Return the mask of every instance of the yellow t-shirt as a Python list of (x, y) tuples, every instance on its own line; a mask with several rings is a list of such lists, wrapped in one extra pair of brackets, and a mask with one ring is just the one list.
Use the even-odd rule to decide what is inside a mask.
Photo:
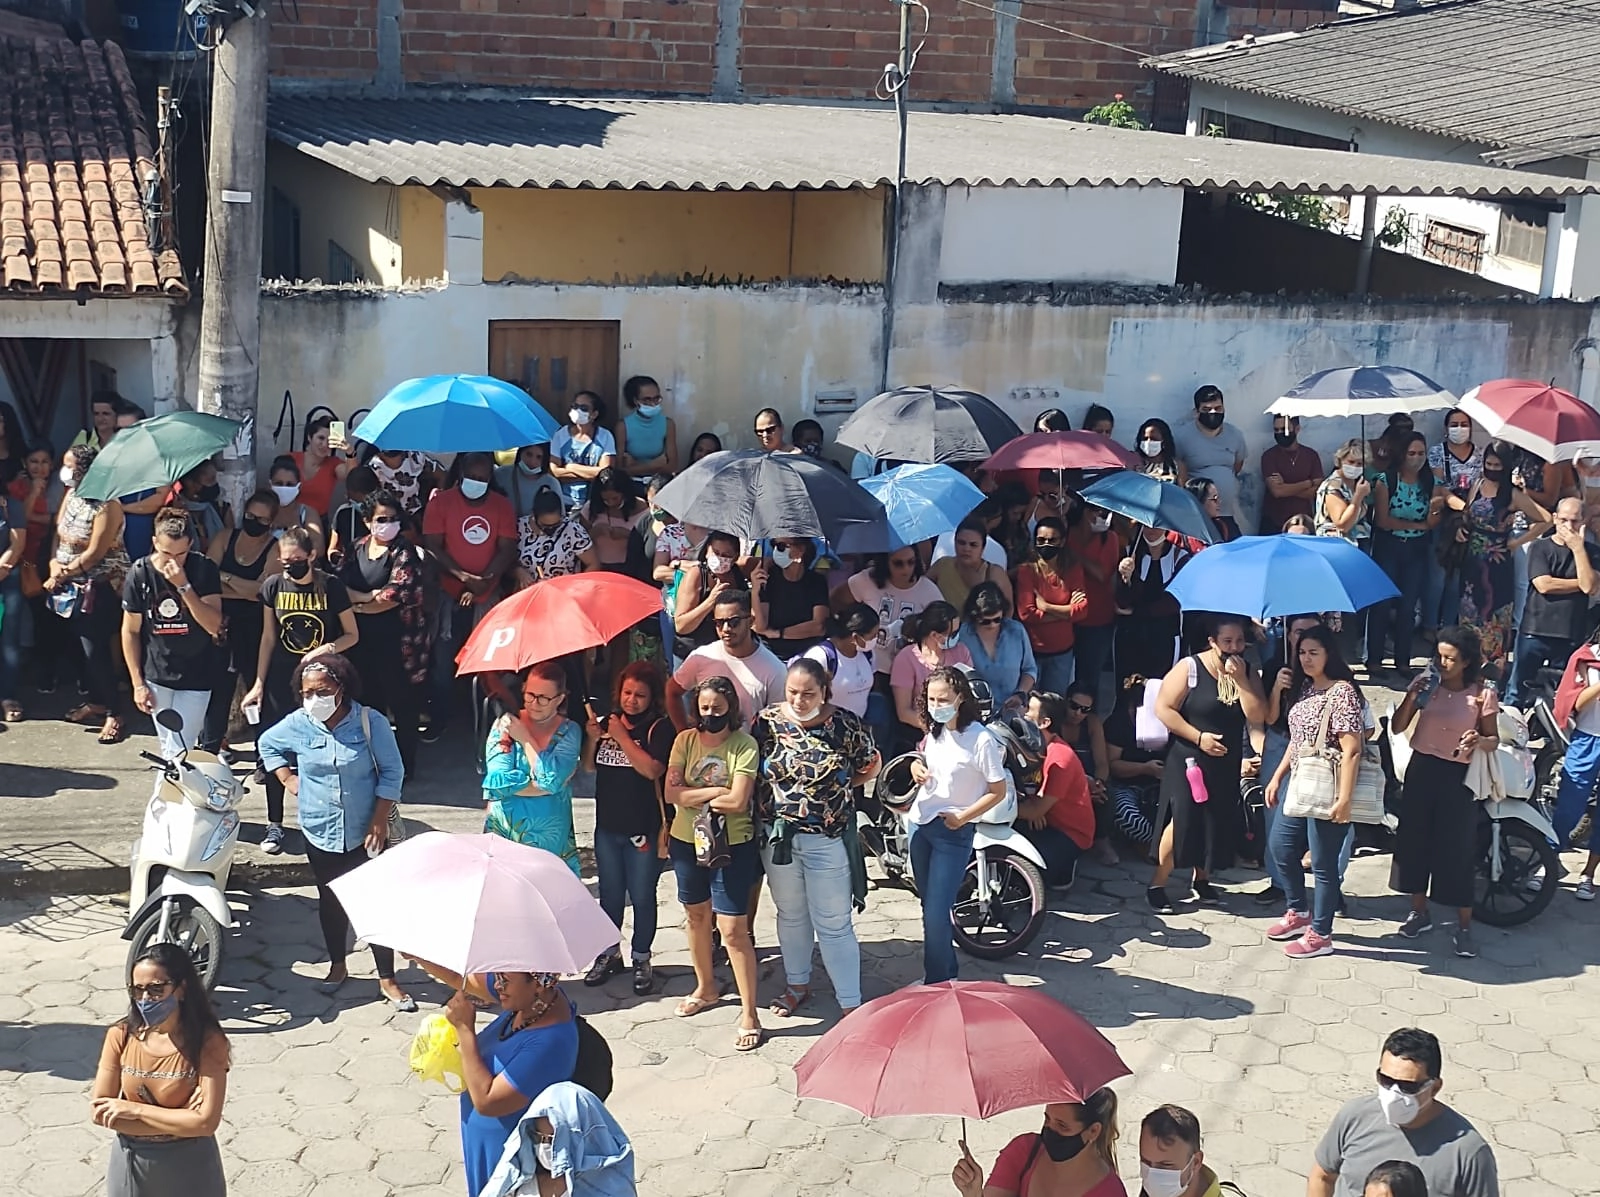
[[(735, 731), (722, 743), (712, 748), (704, 747), (699, 731), (692, 729), (678, 733), (669, 758), (669, 771), (682, 768), (686, 788), (730, 785), (733, 777), (742, 775), (754, 778), (757, 773), (759, 753), (756, 741), (745, 732)], [(728, 842), (735, 845), (750, 841), (754, 836), (754, 822), (749, 812), (726, 815)], [(693, 825), (698, 810), (680, 807), (676, 811), (671, 830), (672, 837), (686, 843), (694, 843)]]

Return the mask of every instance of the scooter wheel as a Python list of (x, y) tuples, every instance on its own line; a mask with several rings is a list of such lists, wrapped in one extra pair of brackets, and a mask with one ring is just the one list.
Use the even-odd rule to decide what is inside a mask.
[[(189, 953), (201, 980), (207, 990), (213, 989), (219, 973), (224, 943), (224, 930), (212, 914), (191, 898), (175, 897), (167, 900), (176, 905), (168, 920), (167, 941), (182, 947)], [(150, 911), (136, 927), (131, 937), (127, 960), (127, 971), (130, 983), (134, 966), (149, 949), (161, 941), (160, 936), (162, 906), (157, 906)]]
[(1507, 819), (1500, 822), (1500, 879), (1493, 881), (1490, 860), (1493, 841), (1490, 828), (1486, 825), (1479, 830), (1479, 854), (1474, 882), (1474, 919), (1489, 926), (1508, 927), (1528, 922), (1546, 909), (1554, 898), (1564, 871), (1558, 852), (1538, 831), (1515, 819)]
[(1000, 960), (1023, 950), (1037, 936), (1047, 913), (1047, 898), (1043, 876), (1032, 862), (1014, 852), (993, 852), (988, 861), (990, 892), (987, 904), (979, 902), (977, 860), (969, 864), (951, 911), (955, 942), (966, 953), (979, 959)]

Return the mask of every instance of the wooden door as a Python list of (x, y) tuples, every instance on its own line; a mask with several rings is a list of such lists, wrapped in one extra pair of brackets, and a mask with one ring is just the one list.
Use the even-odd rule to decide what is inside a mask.
[(619, 417), (620, 323), (615, 321), (551, 320), (490, 321), (489, 332), (490, 374), (523, 387), (561, 423), (566, 424), (571, 399), (578, 391), (592, 390), (604, 399), (606, 427), (613, 425)]

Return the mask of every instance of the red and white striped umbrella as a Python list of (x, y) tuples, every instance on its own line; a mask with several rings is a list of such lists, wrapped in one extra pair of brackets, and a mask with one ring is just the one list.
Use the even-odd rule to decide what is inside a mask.
[(1458, 406), (1493, 437), (1531, 451), (1549, 462), (1568, 460), (1600, 440), (1600, 412), (1568, 392), (1538, 381), (1505, 379), (1482, 384), (1465, 393)]

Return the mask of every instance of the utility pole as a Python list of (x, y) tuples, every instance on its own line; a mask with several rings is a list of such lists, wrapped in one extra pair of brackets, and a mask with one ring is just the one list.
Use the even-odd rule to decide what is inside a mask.
[(897, 121), (897, 165), (891, 209), (891, 225), (887, 242), (887, 268), (885, 282), (885, 304), (882, 326), (883, 347), (881, 356), (880, 391), (889, 389), (889, 365), (892, 352), (900, 259), (900, 245), (906, 190), (906, 168), (908, 133), (907, 89), (912, 65), (910, 14), (912, 0), (895, 0), (899, 13), (898, 54), (891, 86)]
[(269, 32), (266, 2), (257, 0), (255, 8), (240, 0), (238, 8), (228, 11), (211, 54), (211, 131), (207, 166), (205, 247), (202, 271), (203, 299), (198, 369), (199, 409), (242, 422), (243, 430), (224, 452), (219, 476), (224, 498), (239, 512), (255, 486), (255, 443), (257, 424), (260, 342), (259, 304), (265, 195), (264, 191)]

